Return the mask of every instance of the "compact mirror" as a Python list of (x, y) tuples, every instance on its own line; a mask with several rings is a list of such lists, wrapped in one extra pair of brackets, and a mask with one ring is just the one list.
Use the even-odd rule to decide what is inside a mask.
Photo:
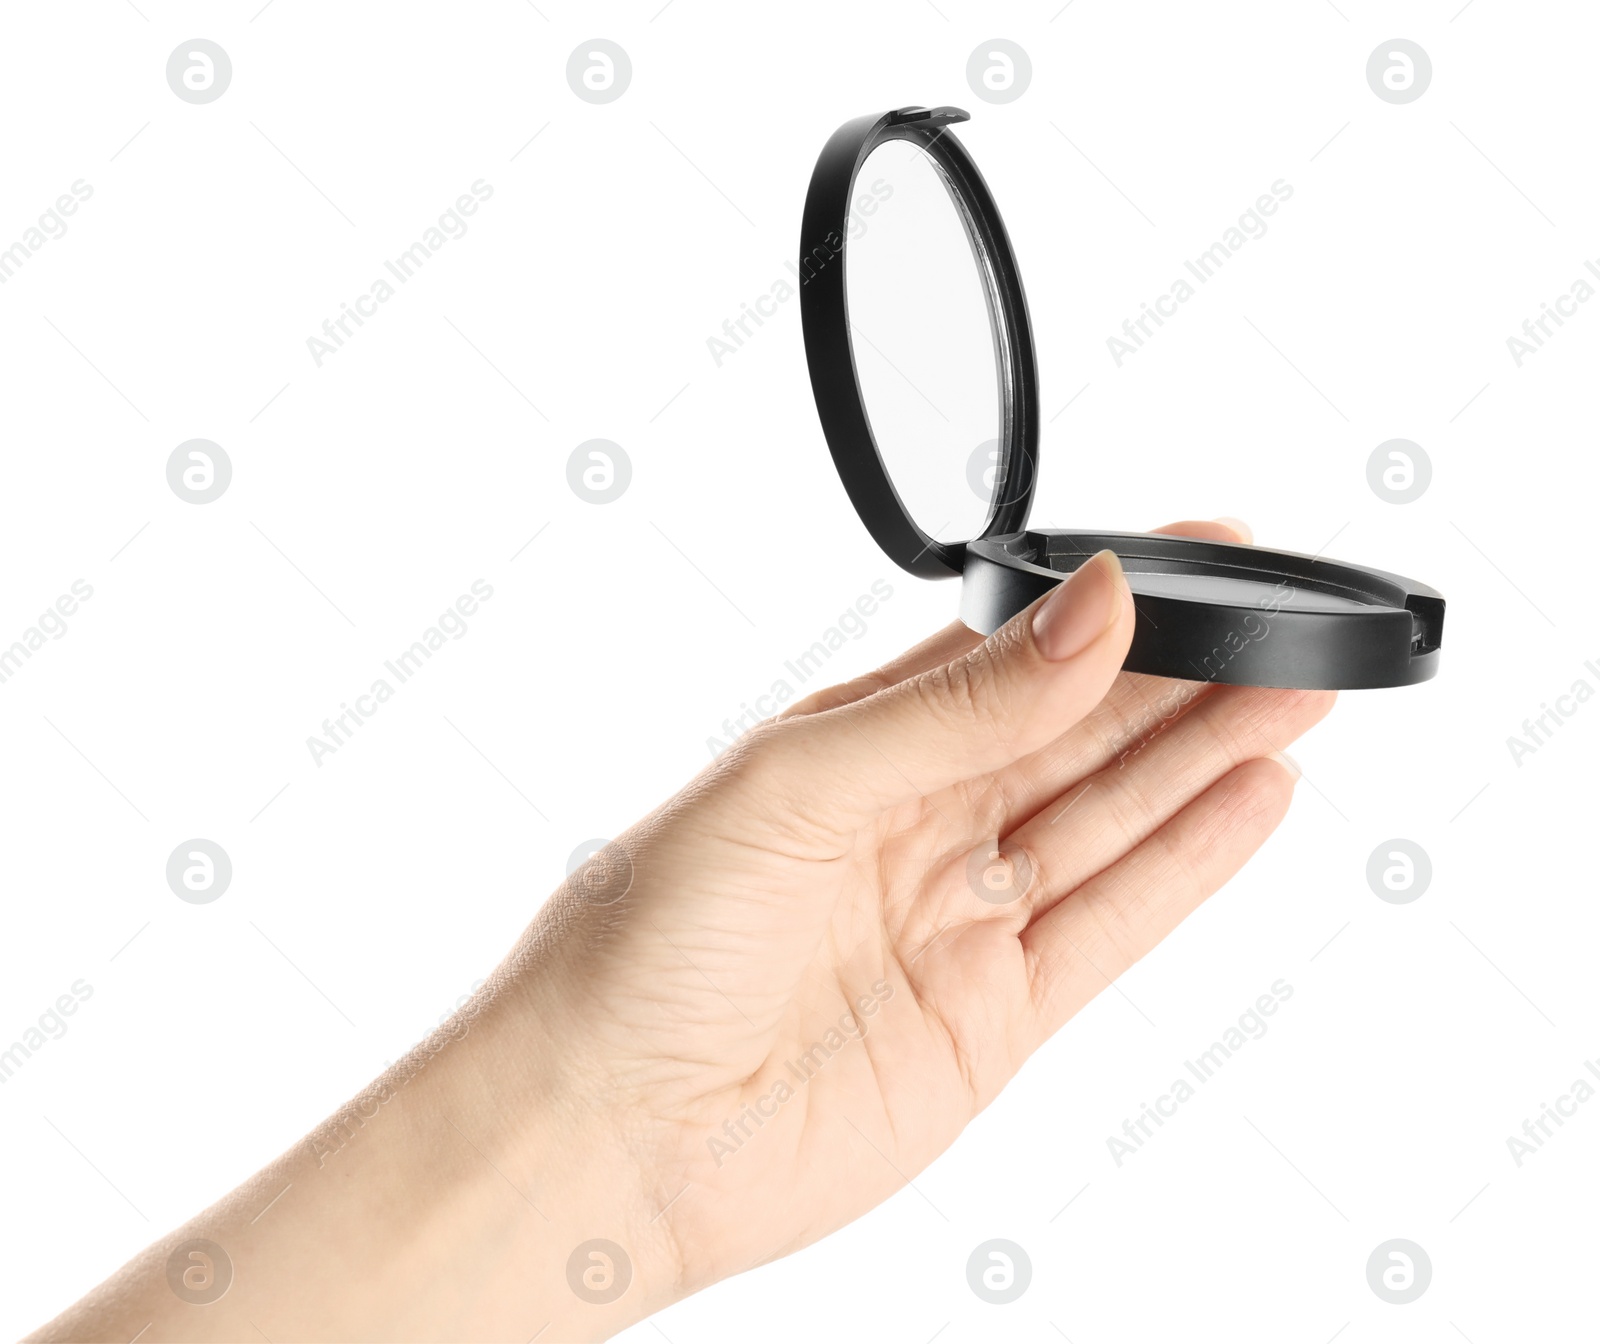
[(1394, 574), (1301, 554), (1156, 534), (1027, 529), (1039, 458), (1037, 372), (1026, 297), (999, 211), (975, 164), (949, 128), (969, 118), (961, 109), (911, 107), (849, 121), (827, 141), (813, 173), (803, 217), (799, 275), (807, 359), (817, 408), (834, 461), (858, 515), (890, 559), (921, 578), (962, 577), (961, 619), (977, 632), (989, 634), (1102, 548), (1115, 551), (1127, 572), (1139, 619), (1125, 667), (1134, 672), (1229, 684), (1337, 689), (1404, 685), (1426, 680), (1437, 671), (1445, 601), (1436, 591)]

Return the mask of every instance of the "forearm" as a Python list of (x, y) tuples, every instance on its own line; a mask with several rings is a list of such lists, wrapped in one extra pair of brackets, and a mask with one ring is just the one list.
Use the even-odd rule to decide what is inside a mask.
[[(470, 1008), (299, 1143), (197, 1218), (151, 1246), (33, 1338), (70, 1340), (437, 1339), (576, 1339), (604, 1337), (664, 1303), (673, 1274), (659, 1238), (638, 1215), (626, 1158), (609, 1118), (575, 1098), (548, 1043), (554, 1033), (529, 1018), (538, 1009), (523, 986), (515, 984), (479, 1013)], [(568, 1270), (575, 1249), (598, 1237), (627, 1247), (628, 1265), (608, 1284), (605, 1262), (583, 1255), (574, 1270), (585, 1296), (570, 1286)], [(199, 1238), (218, 1247), (188, 1258), (186, 1244)], [(611, 1297), (626, 1272), (632, 1280), (613, 1302), (584, 1300)]]

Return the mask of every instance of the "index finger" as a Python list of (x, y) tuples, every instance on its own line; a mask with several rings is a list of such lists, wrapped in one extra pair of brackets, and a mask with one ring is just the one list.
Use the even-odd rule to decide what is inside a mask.
[[(982, 643), (982, 637), (957, 620), (875, 670), (853, 679), (815, 692), (783, 710), (777, 717), (784, 719), (826, 711), (848, 705), (963, 656)], [(1224, 517), (1209, 521), (1193, 520), (1181, 521), (1151, 530), (1157, 533), (1230, 543), (1250, 543), (1253, 539), (1250, 527), (1239, 519)]]

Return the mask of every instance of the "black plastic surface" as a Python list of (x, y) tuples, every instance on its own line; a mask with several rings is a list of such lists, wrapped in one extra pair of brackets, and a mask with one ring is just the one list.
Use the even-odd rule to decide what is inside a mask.
[(1125, 670), (1187, 680), (1304, 689), (1361, 689), (1410, 684), (1431, 678), (1437, 670), (1444, 603), (1438, 592), (1396, 575), (1301, 554), (1159, 534), (1037, 530), (972, 543), (963, 582), (960, 618), (978, 633), (990, 634), (1103, 548), (1117, 553), (1127, 575), (1138, 618)]
[[(1352, 689), (1407, 685), (1430, 679), (1438, 668), (1445, 602), (1435, 590), (1391, 573), (1306, 555), (1159, 534), (1025, 530), (1037, 477), (1038, 389), (1031, 326), (1021, 280), (999, 212), (978, 170), (948, 127), (969, 118), (961, 109), (916, 107), (853, 120), (834, 132), (816, 164), (806, 202), (801, 245), (801, 307), (808, 364), (818, 412), (837, 469), (860, 518), (890, 559), (921, 578), (962, 576), (961, 620), (979, 633), (990, 634), (1103, 548), (1117, 553), (1128, 576), (1138, 615), (1126, 670), (1186, 680), (1305, 689)], [(961, 212), (987, 294), (1000, 378), (1000, 462), (986, 526), (966, 545), (935, 540), (918, 526), (897, 491), (875, 442), (853, 360), (845, 280), (847, 219), (854, 178), (872, 149), (895, 137), (916, 141), (934, 160)]]
[(1025, 294), (1000, 214), (974, 162), (947, 127), (969, 115), (958, 108), (915, 108), (854, 119), (832, 135), (815, 165), (803, 216), (800, 260), (802, 325), (814, 398), (835, 465), (859, 516), (885, 553), (905, 570), (924, 578), (949, 578), (963, 571), (965, 544), (935, 540), (918, 524), (896, 490), (874, 437), (858, 378), (849, 324), (846, 279), (848, 217), (855, 176), (873, 149), (892, 139), (908, 140), (922, 148), (943, 175), (962, 218), (984, 285), (995, 343), (1001, 396), (996, 486), (981, 538), (1016, 532), (1026, 525), (1034, 489), (1039, 428), (1036, 361)]

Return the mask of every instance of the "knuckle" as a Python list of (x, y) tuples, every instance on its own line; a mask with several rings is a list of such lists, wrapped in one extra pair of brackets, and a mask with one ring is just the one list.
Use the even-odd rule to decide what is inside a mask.
[(780, 721), (824, 712), (865, 699), (887, 688), (893, 683), (880, 671), (874, 671), (842, 683), (818, 690), (780, 712), (776, 717)]
[(1234, 837), (1255, 832), (1274, 822), (1281, 813), (1290, 790), (1290, 782), (1281, 769), (1266, 761), (1252, 761), (1232, 773), (1222, 784), (1215, 805), (1206, 819), (1200, 839), (1203, 853), (1224, 844)]
[(777, 785), (788, 773), (792, 733), (787, 720), (767, 720), (750, 730), (719, 757), (716, 774), (719, 780), (742, 790), (766, 791)]
[(1110, 904), (1096, 902), (1089, 906), (1090, 925), (1081, 942), (1072, 949), (1090, 969), (1103, 976), (1101, 968), (1108, 965), (1114, 968), (1130, 966), (1141, 958), (1147, 950), (1147, 939), (1135, 931), (1147, 927), (1148, 900), (1143, 892), (1133, 892)]
[(1006, 718), (1006, 698), (999, 678), (995, 677), (986, 658), (969, 656), (938, 667), (911, 683), (920, 706), (938, 727), (945, 729), (967, 728), (975, 724), (1003, 724)]
[(974, 707), (972, 679), (961, 664), (950, 664), (933, 669), (912, 683), (912, 691), (921, 710), (940, 727), (952, 726), (958, 722), (971, 716)]
[(1125, 845), (1131, 846), (1159, 829), (1164, 817), (1151, 794), (1141, 785), (1131, 786), (1120, 776), (1114, 779), (1098, 801), (1100, 812)]
[[(1207, 732), (1229, 759), (1236, 762), (1248, 760), (1265, 749), (1276, 749), (1283, 734), (1278, 730), (1285, 722), (1299, 721), (1308, 705), (1315, 711), (1318, 707), (1320, 693), (1281, 689), (1253, 688), (1243, 696), (1230, 698), (1218, 704), (1214, 713), (1202, 716)], [(1331, 692), (1328, 697), (1316, 717), (1320, 718), (1332, 704)]]
[(1254, 709), (1236, 705), (1220, 705), (1213, 712), (1200, 716), (1199, 725), (1220, 756), (1231, 762), (1243, 759), (1255, 744), (1252, 740), (1260, 736), (1257, 727), (1258, 715)]
[(836, 831), (830, 808), (836, 797), (833, 773), (816, 769), (815, 735), (806, 718), (768, 721), (754, 729), (720, 757), (711, 780), (711, 792), (729, 810), (724, 814), (759, 828), (765, 842), (775, 839), (805, 847), (808, 854)]
[(1174, 885), (1183, 891), (1187, 903), (1193, 903), (1208, 895), (1213, 884), (1208, 880), (1206, 866), (1198, 855), (1211, 853), (1209, 839), (1199, 845), (1195, 845), (1167, 830), (1156, 832), (1167, 862), (1167, 870)]

